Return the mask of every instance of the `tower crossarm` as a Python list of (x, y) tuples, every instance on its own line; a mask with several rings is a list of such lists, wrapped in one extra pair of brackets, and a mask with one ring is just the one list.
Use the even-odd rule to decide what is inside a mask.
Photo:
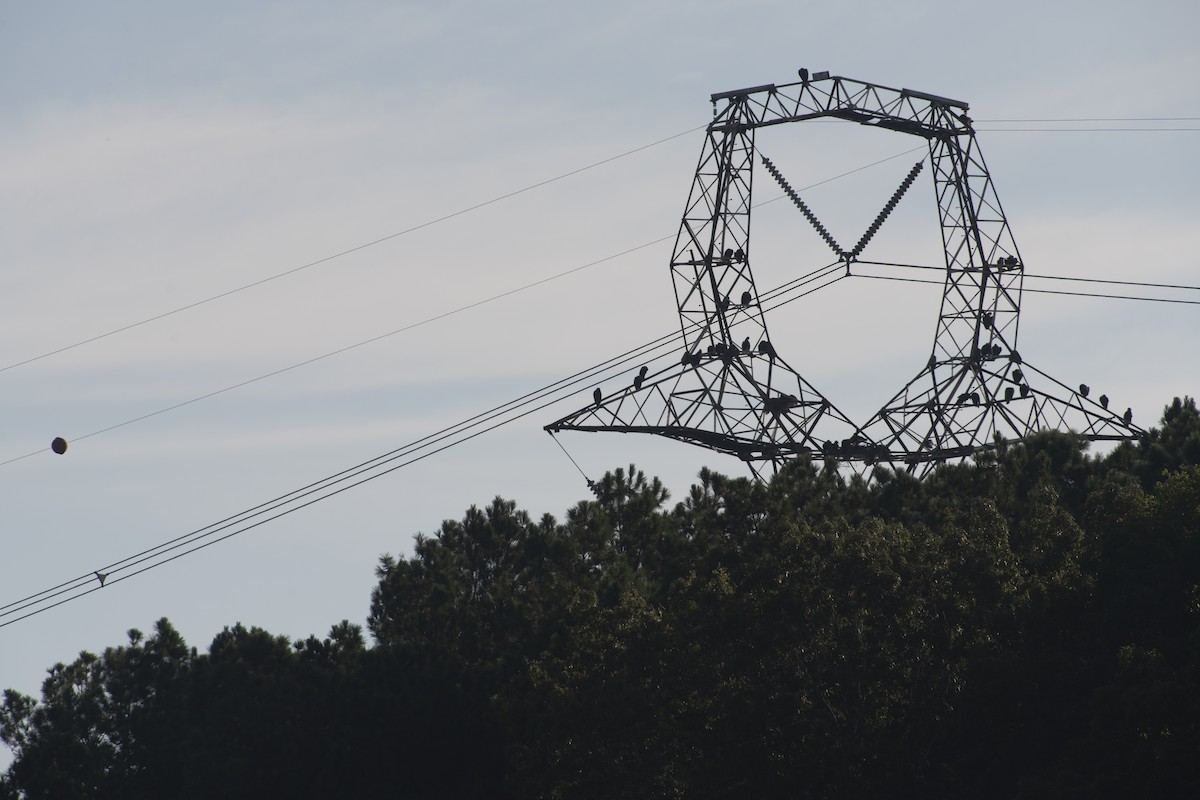
[[(709, 130), (722, 130), (730, 126), (754, 128), (825, 117), (838, 118), (872, 127), (877, 127), (929, 138), (953, 137), (973, 133), (967, 103), (911, 89), (897, 89), (819, 72), (809, 77), (806, 69), (801, 71), (800, 82), (781, 85), (772, 84), (711, 94), (713, 105), (726, 101), (726, 109), (718, 111)], [(736, 113), (727, 113), (735, 107)]]

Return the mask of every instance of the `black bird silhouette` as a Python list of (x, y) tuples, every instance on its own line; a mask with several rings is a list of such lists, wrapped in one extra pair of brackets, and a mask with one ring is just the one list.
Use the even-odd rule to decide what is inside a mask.
[(1123, 415), (1123, 419), (1126, 425), (1131, 424), (1132, 416), (1132, 412), (1131, 408), (1127, 408)]
[(600, 389), (596, 388), (593, 394), (594, 403), (598, 404), (602, 401), (602, 393)]
[(1109, 399), (1106, 394), (1102, 394), (1099, 398), (1099, 402), (1103, 408), (1107, 409), (1109, 404)]

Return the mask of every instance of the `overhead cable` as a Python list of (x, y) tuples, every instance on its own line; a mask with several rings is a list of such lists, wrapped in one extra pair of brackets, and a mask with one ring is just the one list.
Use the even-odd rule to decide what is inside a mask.
[(673, 140), (702, 129), (707, 126), (700, 126), (664, 138), (523, 187), (379, 238), (286, 270), (152, 316), (10, 364), (0, 367), (0, 372), (11, 370), (178, 314), (215, 301), (311, 268), (455, 218), (562, 180)]
[[(547, 277), (409, 324), (393, 330), (272, 371), (84, 434), (66, 437), (70, 441), (80, 441), (131, 425), (294, 370), (466, 311), (582, 271), (589, 268), (672, 239), (674, 235), (668, 235), (621, 251)], [(925, 148), (917, 147), (852, 169), (808, 185), (800, 191), (806, 191), (909, 154)], [(40, 448), (0, 461), (1, 467), (44, 453), (44, 449)], [(783, 195), (754, 205), (758, 208), (783, 199)]]
[[(1060, 276), (1031, 273), (1025, 273), (1023, 277), (1027, 279), (1073, 282), (1188, 291), (1200, 291), (1200, 285), (1193, 285), (1072, 276)], [(1022, 291), (1032, 293), (1101, 298), (1179, 304), (1200, 304), (1200, 300), (1111, 294), (1092, 292), (1080, 292), (1046, 289), (1023, 286)], [(858, 261), (855, 265), (866, 266), (883, 266), (914, 270), (945, 272), (945, 267), (895, 262), (869, 261)], [(904, 282), (923, 283), (941, 285), (942, 281), (936, 280), (856, 273), (858, 277)]]
[[(1052, 275), (1025, 272), (1023, 277), (1037, 279), (1089, 283), (1134, 286), (1138, 287), (1172, 289), (1195, 291), (1200, 291), (1200, 285), (1175, 284), (1088, 277)], [(895, 262), (867, 260), (855, 261), (857, 265), (878, 266), (886, 266), (917, 270), (944, 272), (946, 268), (941, 266)]]
[[(544, 409), (584, 390), (573, 387), (611, 378), (634, 363), (653, 362), (674, 352), (684, 337), (684, 331), (675, 331), (548, 385), (396, 449), (198, 529), (166, 541), (62, 583), (0, 606), (0, 629), (178, 559), (417, 462)], [(841, 262), (819, 268), (763, 294), (764, 311), (769, 311), (824, 288), (844, 278), (844, 273), (803, 293), (796, 290), (841, 271)]]
[[(1076, 292), (1061, 290), (1040, 289), (1028, 287), (1022, 287), (1022, 293), (1030, 293), (1125, 300), (1177, 304), (1200, 305), (1200, 300), (1193, 300), (1096, 293), (1092, 292)], [(918, 278), (909, 278), (897, 276), (862, 274), (856, 274), (855, 276), (869, 279), (913, 283), (937, 285), (943, 285), (942, 281)]]

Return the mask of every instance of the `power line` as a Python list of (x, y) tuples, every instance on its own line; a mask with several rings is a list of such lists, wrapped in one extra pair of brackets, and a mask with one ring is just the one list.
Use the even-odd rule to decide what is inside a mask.
[(1086, 117), (1064, 118), (999, 118), (977, 119), (973, 121), (983, 123), (1069, 123), (1092, 122), (1152, 122), (1175, 121), (1200, 121), (1200, 116), (1184, 116), (1182, 117), (1144, 117), (1094, 118)]
[[(1049, 275), (1030, 273), (1026, 272), (1023, 277), (1028, 278), (1047, 280), (1132, 286), (1140, 287), (1200, 291), (1200, 285), (1173, 284), (1113, 279)], [(917, 270), (922, 270), (944, 272), (946, 267), (898, 262), (873, 261), (864, 260), (853, 262), (856, 264), (872, 266), (886, 266)]]
[[(536, 401), (562, 386), (569, 386), (592, 377), (595, 370), (607, 367), (608, 361), (594, 367), (429, 435), (390, 452), (366, 461), (209, 525), (182, 535), (51, 588), (0, 607), (0, 619), (28, 609), (35, 609), (18, 620), (39, 612), (38, 607), (47, 601), (79, 589), (96, 580), (99, 572), (107, 576), (145, 563), (163, 555), (203, 540), (260, 516), (288, 507), (292, 503), (359, 476), (390, 462), (429, 447), (457, 434), (470, 430), (507, 412)], [(17, 620), (0, 623), (0, 628)], [(261, 522), (233, 532), (240, 532)], [(286, 511), (267, 518), (273, 519)]]
[(1158, 283), (1141, 281), (1128, 281), (1124, 280), (1076, 277), (1034, 274), (1026, 273), (1025, 277), (1046, 280), (1054, 280), (1119, 285), (1126, 285), (1153, 288), (1178, 289), (1200, 291), (1200, 286)]
[[(706, 128), (706, 125), (692, 128), (532, 184), (399, 231), (263, 278), (143, 319), (1, 367), (0, 372), (11, 370), (178, 314), (360, 251), (466, 214), (609, 163)], [(1128, 117), (1124, 118), (996, 118), (975, 120), (984, 123), (1060, 123), (1168, 121), (1197, 121), (1200, 117)], [(989, 132), (1043, 132), (1076, 131), (1111, 132), (1130, 131), (1198, 131), (1200, 127), (1122, 127), (1118, 128), (1000, 128), (980, 129)], [(819, 183), (805, 188), (815, 188)]]
[[(658, 339), (392, 451), (254, 507), (38, 593), (0, 607), (0, 620), (25, 611), (29, 612), (0, 623), (0, 628), (95, 592), (107, 583), (118, 583), (383, 476), (544, 409), (580, 391), (572, 387), (648, 357), (655, 361), (663, 356), (658, 351), (675, 345), (683, 335), (678, 331)], [(374, 241), (60, 349), (0, 369), (8, 370), (239, 292), (469, 212), (693, 132), (696, 128), (541, 182)], [(87, 438), (277, 375), (510, 295), (667, 240), (667, 236), (526, 285), (273, 372), (80, 437)], [(764, 294), (764, 303), (779, 300), (763, 311), (773, 310), (850, 276), (844, 273), (803, 293), (787, 296), (797, 288), (821, 281), (841, 271), (842, 262), (835, 262)], [(1026, 274), (1032, 278), (1193, 290), (1200, 287), (1168, 284)], [(1194, 301), (1025, 288), (1031, 292), (1105, 298), (1198, 304)], [(922, 148), (915, 148), (804, 188), (809, 189)], [(872, 278), (934, 284), (941, 281), (884, 276), (859, 275)], [(897, 265), (917, 269), (941, 269), (933, 266)]]
[[(293, 364), (82, 435), (69, 437), (71, 441), (80, 441), (140, 422), (335, 356), (527, 290), (669, 240), (670, 234), (547, 277), (401, 327), (393, 330)], [(1200, 291), (1200, 286), (1064, 276), (1055, 276), (1026, 273), (1025, 278), (1133, 286), (1137, 287)], [(1072, 292), (1024, 287), (1023, 291), (1033, 293), (1183, 304), (1200, 304), (1200, 301), (1085, 292)], [(870, 163), (808, 185), (797, 191), (806, 191), (922, 149), (918, 147)], [(864, 260), (853, 262), (858, 265), (897, 267), (918, 270), (943, 271), (943, 267), (905, 263)], [(862, 274), (858, 277), (914, 283), (926, 283), (940, 285), (940, 281)], [(44, 447), (0, 462), (0, 467), (44, 453)], [(781, 195), (753, 206), (759, 208), (785, 198)]]
[[(398, 448), (204, 527), (172, 539), (96, 570), (0, 607), (0, 629), (90, 594), (105, 586), (126, 580), (376, 479), (544, 409), (581, 391), (577, 385), (613, 377), (632, 363), (661, 360), (664, 348), (674, 349), (681, 340), (686, 340), (684, 330), (667, 334), (579, 372)], [(816, 269), (763, 294), (764, 312), (772, 311), (851, 276), (842, 271), (844, 264), (838, 261)], [(856, 275), (860, 277), (940, 285), (941, 281), (893, 276)], [(1131, 299), (1156, 300), (1147, 298), (1028, 289), (1024, 291)], [(893, 265), (924, 269), (937, 269), (923, 265)], [(1200, 303), (1200, 301), (1158, 300), (1164, 302)], [(820, 284), (803, 292), (796, 291), (813, 283)]]
[[(68, 437), (70, 441), (81, 441), (161, 415), (291, 371), (466, 311), (581, 271), (672, 239), (672, 234), (624, 250), (527, 284), (427, 318), (396, 329), (240, 382), (171, 405), (85, 434)], [(803, 187), (800, 191), (806, 191), (909, 154), (925, 147), (917, 147), (849, 170)], [(0, 467), (44, 453), (44, 447), (0, 462)], [(753, 206), (758, 208), (782, 199), (782, 195)]]
[[(1026, 293), (1046, 294), (1085, 297), (1153, 302), (1176, 304), (1185, 304), (1200, 305), (1200, 300), (1193, 300), (1109, 294), (1042, 289), (1023, 287), (1022, 291)], [(880, 280), (937, 285), (943, 285), (942, 281), (927, 279), (865, 274), (858, 274), (857, 277)]]
[(1200, 131), (1200, 127), (1185, 127), (1171, 126), (1169, 127), (1095, 127), (1055, 128), (978, 128), (976, 132), (1043, 132), (1066, 133), (1102, 132), (1157, 132), (1180, 131)]
[(206, 304), (297, 273), (351, 254), (486, 207), (665, 143), (707, 127), (699, 126), (603, 159), (453, 212), (382, 237), (258, 280), (239, 286), (159, 314), (95, 335), (65, 346), (1, 367), (0, 372), (11, 370), (175, 315)]
[[(1176, 125), (1139, 126), (1123, 125), (1116, 127), (1098, 127), (1093, 124), (1084, 127), (1083, 123), (1195, 122), (1200, 121), (1200, 117), (1122, 117), (1120, 118), (1006, 118), (972, 119), (973, 124), (999, 125), (1004, 126), (1016, 124), (1052, 124), (1057, 127), (1042, 128), (987, 127), (975, 128), (976, 132), (1146, 132), (1195, 131), (1200, 128)], [(814, 122), (835, 125), (855, 125), (860, 123), (847, 120), (829, 119), (821, 119)]]
[[(669, 240), (673, 237), (669, 235), (621, 251), (547, 277), (435, 315), (390, 331), (290, 365), (88, 433), (70, 437), (70, 441), (80, 441), (140, 422), (312, 364), (527, 290)], [(1026, 273), (1027, 278), (1185, 290), (1200, 290), (1200, 286), (1106, 279), (1041, 275)], [(1096, 293), (1059, 291), (1026, 287), (1024, 292), (1185, 304), (1200, 304), (1196, 301)], [(799, 191), (807, 191), (925, 148), (917, 147), (869, 163), (802, 187)], [(911, 269), (940, 271), (945, 268), (926, 265), (866, 260), (853, 262), (860, 265), (890, 266)], [(870, 278), (903, 282), (939, 284), (941, 282), (890, 276), (864, 275)], [(0, 462), (0, 467), (41, 454), (44, 447)], [(785, 194), (754, 205), (757, 209), (785, 198)], [(638, 149), (645, 149), (670, 139), (665, 139)], [(581, 172), (588, 166), (567, 174)], [(614, 156), (607, 161), (622, 157)]]
[[(196, 403), (318, 362), (478, 307), (549, 282), (553, 281), (665, 241), (672, 237), (663, 237), (587, 263), (559, 273), (445, 312), (440, 313), (390, 331), (234, 384), (189, 399), (82, 435), (70, 437), (70, 441), (80, 441), (158, 416)], [(0, 462), (0, 467), (43, 453), (44, 448), (33, 451)]]
[(1116, 127), (1081, 127), (1081, 123), (1133, 123), (1156, 122), (1191, 122), (1200, 121), (1200, 117), (1191, 116), (1179, 117), (1109, 117), (1105, 118), (1089, 117), (1061, 118), (999, 118), (977, 119), (973, 122), (991, 125), (1030, 124), (1052, 124), (1072, 127), (1032, 128), (996, 127), (976, 128), (977, 132), (1157, 132), (1180, 131), (1199, 131), (1200, 127), (1168, 126), (1142, 126), (1134, 127), (1127, 125)]
[[(666, 347), (673, 350), (684, 337), (684, 330), (671, 333), (418, 440), (226, 518), (44, 590), (0, 606), (0, 629), (90, 594), (107, 585), (118, 583), (341, 493), (542, 410), (581, 391), (573, 386), (612, 376), (632, 363), (660, 360)], [(840, 271), (840, 262), (817, 269), (764, 294), (762, 300), (768, 311), (808, 295), (844, 278), (844, 274), (829, 282), (797, 294), (796, 290), (826, 277), (831, 269)], [(467, 434), (487, 422), (492, 424)]]

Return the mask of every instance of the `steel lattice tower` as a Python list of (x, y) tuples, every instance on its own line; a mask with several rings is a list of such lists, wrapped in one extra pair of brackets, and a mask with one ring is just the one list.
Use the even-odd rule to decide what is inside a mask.
[[(1024, 267), (977, 143), (966, 103), (921, 92), (885, 87), (801, 69), (801, 81), (784, 86), (768, 85), (711, 95), (714, 106), (724, 102), (706, 131), (705, 141), (671, 259), (671, 270), (685, 347), (677, 366), (649, 375), (644, 367), (627, 387), (606, 397), (597, 390), (592, 404), (547, 426), (548, 431), (574, 430), (654, 433), (737, 456), (748, 463), (781, 461), (805, 453), (866, 464), (887, 462), (922, 474), (944, 459), (966, 456), (1001, 439), (1018, 440), (1042, 430), (1070, 428), (1088, 440), (1125, 440), (1145, 435), (1130, 419), (1108, 410), (1108, 397), (1091, 400), (1086, 386), (1071, 389), (1027, 364), (1016, 347)], [(761, 127), (831, 117), (926, 139), (945, 252), (945, 281), (932, 352), (923, 368), (864, 425), (856, 425), (783, 359), (770, 337), (751, 268), (750, 216), (756, 130)], [(771, 162), (764, 157), (762, 163), (848, 269), (916, 177), (922, 165), (917, 164), (855, 247), (845, 251), (832, 238)]]

